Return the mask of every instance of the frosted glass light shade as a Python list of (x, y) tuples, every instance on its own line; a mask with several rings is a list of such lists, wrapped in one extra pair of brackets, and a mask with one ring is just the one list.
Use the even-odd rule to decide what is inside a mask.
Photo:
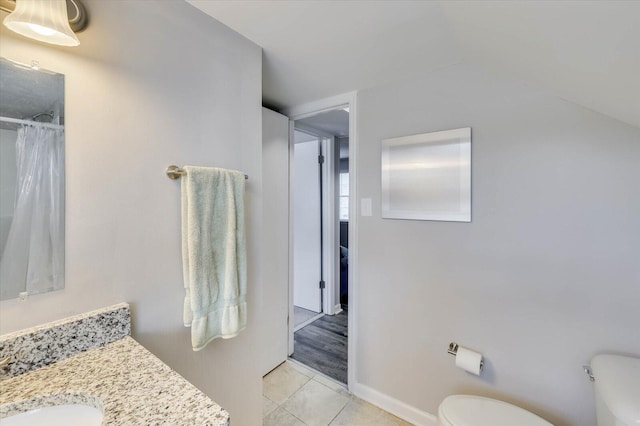
[(14, 11), (3, 20), (4, 25), (13, 31), (24, 36), (44, 42), (65, 46), (76, 46), (81, 44), (69, 25), (67, 11), (66, 0), (16, 0), (16, 7)]

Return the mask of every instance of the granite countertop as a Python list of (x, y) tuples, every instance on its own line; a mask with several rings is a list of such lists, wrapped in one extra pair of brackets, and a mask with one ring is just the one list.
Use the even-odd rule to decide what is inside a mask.
[(82, 352), (47, 366), (4, 380), (0, 381), (0, 418), (41, 407), (62, 404), (83, 404), (98, 408), (104, 412), (103, 425), (229, 425), (229, 416), (227, 412), (129, 336), (100, 347)]

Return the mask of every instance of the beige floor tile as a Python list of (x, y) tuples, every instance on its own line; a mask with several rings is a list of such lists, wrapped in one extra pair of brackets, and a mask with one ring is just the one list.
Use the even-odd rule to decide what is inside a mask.
[(302, 365), (298, 363), (287, 360), (286, 363), (287, 364), (294, 369), (308, 377), (314, 377), (316, 374), (313, 370), (309, 369)]
[(281, 404), (311, 379), (309, 377), (301, 373), (291, 366), (290, 363), (285, 362), (264, 377), (263, 384), (263, 395), (277, 404)]
[(327, 426), (346, 404), (350, 400), (345, 396), (340, 394), (312, 379), (288, 399), (281, 407), (294, 415), (310, 426)]
[(369, 426), (373, 425), (380, 426), (410, 426), (410, 424), (366, 402), (354, 397), (330, 424), (332, 426)]
[(262, 417), (264, 418), (265, 417), (275, 410), (278, 406), (279, 405), (267, 398), (268, 397), (263, 396), (263, 412)]
[(350, 395), (346, 387), (334, 381), (319, 374), (316, 374), (312, 379), (326, 386), (342, 395), (346, 396)]
[(288, 412), (282, 408), (279, 407), (272, 411), (269, 415), (263, 419), (263, 426), (306, 426), (304, 423)]
[(371, 425), (375, 424), (376, 419), (380, 416), (380, 410), (369, 404), (363, 404), (356, 400), (353, 400), (348, 402), (345, 407), (332, 422), (330, 426), (358, 426)]

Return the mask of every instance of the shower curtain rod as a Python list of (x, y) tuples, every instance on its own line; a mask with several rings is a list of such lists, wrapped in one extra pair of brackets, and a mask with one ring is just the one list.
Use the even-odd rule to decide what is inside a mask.
[(51, 123), (46, 123), (28, 120), (19, 119), (8, 117), (0, 116), (0, 121), (5, 122), (19, 124), (29, 125), (55, 129), (64, 129), (64, 125), (55, 124)]

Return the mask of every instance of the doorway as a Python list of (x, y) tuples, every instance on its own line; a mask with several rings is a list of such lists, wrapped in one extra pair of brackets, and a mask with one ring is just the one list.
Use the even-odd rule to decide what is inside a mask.
[(322, 305), (324, 294), (323, 285), (322, 220), (322, 183), (323, 176), (321, 163), (323, 139), (318, 133), (307, 130), (302, 130), (294, 128), (294, 142), (293, 155), (294, 159), (293, 174), (293, 261), (294, 286), (293, 290), (294, 318), (294, 325), (296, 330), (325, 311)]
[(349, 106), (343, 106), (308, 115), (292, 121), (292, 180), (291, 184), (292, 204), (292, 255), (293, 271), (291, 291), (293, 320), (290, 326), (290, 354), (291, 358), (345, 385), (348, 381), (348, 361), (349, 247)]

